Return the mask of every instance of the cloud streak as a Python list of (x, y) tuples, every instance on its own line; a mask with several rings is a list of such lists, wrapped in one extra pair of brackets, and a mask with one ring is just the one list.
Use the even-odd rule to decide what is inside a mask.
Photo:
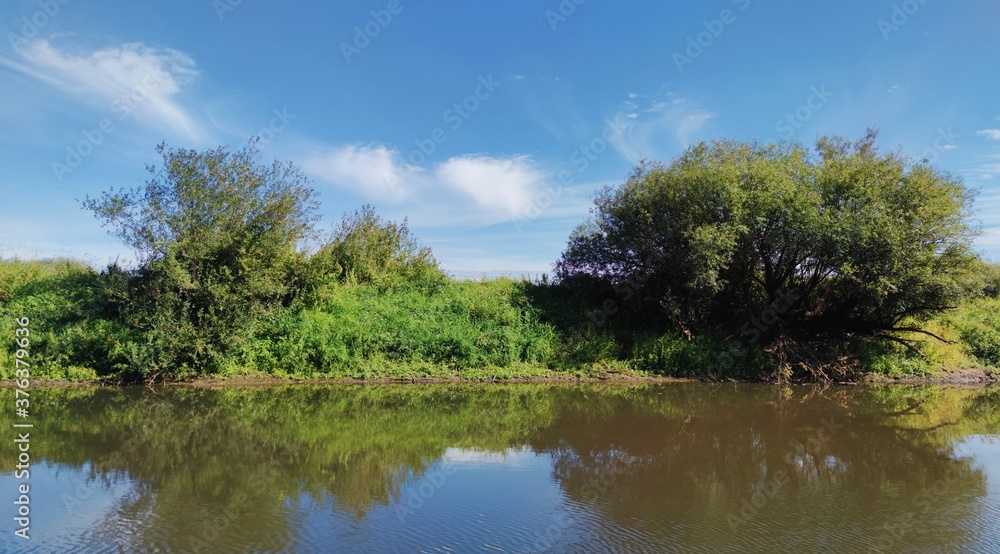
[(715, 114), (682, 97), (677, 97), (675, 93), (668, 92), (660, 97), (650, 99), (644, 108), (637, 101), (637, 96), (629, 95), (629, 99), (623, 105), (615, 118), (623, 118), (629, 122), (619, 139), (614, 142), (614, 146), (623, 157), (632, 162), (642, 158), (659, 159), (665, 153), (691, 144), (697, 134)]
[(140, 43), (129, 43), (92, 51), (71, 51), (57, 47), (47, 40), (38, 39), (20, 49), (21, 61), (0, 57), (0, 64), (45, 83), (65, 93), (100, 106), (107, 106), (122, 119), (134, 112), (142, 124), (158, 130), (167, 129), (188, 139), (201, 140), (205, 137), (201, 127), (179, 102), (177, 97), (200, 75), (195, 63), (188, 55), (175, 49), (150, 47)]

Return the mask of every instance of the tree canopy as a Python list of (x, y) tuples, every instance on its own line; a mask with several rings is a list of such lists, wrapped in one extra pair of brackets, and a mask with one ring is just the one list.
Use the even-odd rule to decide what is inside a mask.
[(717, 327), (746, 333), (746, 323), (770, 307), (781, 305), (781, 320), (762, 331), (765, 339), (789, 333), (804, 336), (846, 334), (899, 340), (902, 331), (920, 331), (920, 320), (953, 306), (969, 290), (969, 274), (977, 259), (970, 246), (977, 230), (969, 223), (974, 192), (955, 177), (896, 153), (880, 153), (876, 147), (877, 134), (871, 130), (857, 142), (829, 136), (818, 140), (813, 151), (798, 143), (767, 144), (726, 141), (693, 145), (670, 164), (642, 162), (620, 187), (606, 187), (596, 198), (591, 217), (574, 231), (555, 271), (563, 282), (585, 277), (612, 285), (618, 300), (691, 334)]
[(212, 368), (261, 315), (279, 305), (289, 292), (288, 265), (294, 259), (298, 243), (311, 232), (316, 208), (315, 193), (304, 174), (289, 162), (260, 163), (255, 140), (234, 153), (224, 146), (203, 152), (159, 146), (157, 150), (163, 157), (162, 167), (147, 166), (151, 176), (141, 188), (104, 192), (100, 198), (87, 198), (83, 204), (129, 246), (135, 250), (140, 261), (137, 280), (117, 293), (136, 327), (147, 334), (144, 348), (134, 354), (137, 362), (154, 370), (158, 367), (185, 367), (198, 370)]

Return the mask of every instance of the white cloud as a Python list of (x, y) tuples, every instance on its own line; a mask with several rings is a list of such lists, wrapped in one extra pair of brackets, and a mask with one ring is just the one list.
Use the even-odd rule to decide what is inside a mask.
[(887, 94), (890, 93), (891, 93), (899, 89), (899, 85), (898, 84), (894, 84), (885, 91)]
[(22, 61), (0, 58), (0, 64), (42, 81), (78, 98), (89, 100), (103, 106), (120, 119), (136, 113), (143, 124), (159, 129), (165, 126), (187, 138), (200, 139), (203, 133), (199, 125), (180, 104), (175, 97), (199, 75), (194, 61), (184, 53), (174, 49), (149, 47), (141, 43), (130, 43), (88, 52), (63, 50), (46, 40), (35, 40), (21, 49)]
[(983, 136), (991, 140), (1000, 140), (1000, 129), (985, 129), (983, 130), (977, 131), (977, 135)]
[(523, 213), (528, 207), (545, 179), (545, 174), (535, 169), (528, 158), (524, 156), (504, 159), (485, 156), (465, 156), (448, 159), (438, 167), (435, 174), (440, 182), (474, 200), (479, 208), (496, 215), (504, 215), (510, 217)]
[(523, 447), (519, 449), (509, 448), (503, 451), (494, 451), (447, 447), (441, 459), (442, 463), (449, 465), (469, 465), (480, 466), (486, 464), (501, 464), (515, 467), (525, 465), (538, 457), (529, 447)]
[(381, 145), (349, 145), (341, 147), (326, 148), (302, 161), (303, 168), (323, 180), (372, 198), (397, 202), (402, 201), (410, 195), (407, 182), (407, 178), (418, 172), (419, 168), (404, 164), (398, 152)]
[(355, 145), (335, 147), (325, 146), (315, 148), (313, 154), (300, 161), (301, 167), (313, 177), (371, 200), (386, 201), (425, 226), (471, 225), (484, 226), (525, 217), (537, 203), (545, 201), (545, 217), (562, 215), (567, 210), (579, 211), (576, 190), (564, 189), (554, 199), (547, 190), (549, 174), (538, 168), (528, 156), (499, 157), (484, 155), (468, 155), (449, 158), (438, 164), (422, 167), (407, 164), (399, 151), (383, 145)]

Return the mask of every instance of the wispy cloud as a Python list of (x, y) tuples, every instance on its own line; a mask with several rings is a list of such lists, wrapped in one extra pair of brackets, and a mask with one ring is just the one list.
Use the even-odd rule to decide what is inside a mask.
[(200, 139), (203, 135), (201, 127), (179, 102), (177, 96), (200, 75), (195, 63), (188, 55), (175, 49), (150, 47), (140, 43), (132, 43), (91, 51), (61, 49), (46, 40), (38, 39), (20, 49), (22, 58), (18, 60), (0, 57), (0, 64), (45, 83), (79, 99), (89, 101), (103, 107), (123, 118), (133, 112), (140, 115), (139, 120), (145, 125), (159, 129), (166, 127), (188, 139)]
[(977, 135), (983, 136), (991, 140), (1000, 140), (1000, 129), (985, 129), (983, 130), (977, 131)]
[(667, 91), (647, 100), (645, 107), (638, 105), (635, 97), (630, 94), (615, 117), (623, 118), (629, 122), (619, 140), (614, 141), (614, 146), (622, 156), (631, 161), (635, 161), (641, 158), (659, 159), (679, 147), (684, 147), (692, 142), (697, 132), (714, 116), (712, 112), (699, 106), (697, 102), (685, 97), (680, 97), (671, 91)]

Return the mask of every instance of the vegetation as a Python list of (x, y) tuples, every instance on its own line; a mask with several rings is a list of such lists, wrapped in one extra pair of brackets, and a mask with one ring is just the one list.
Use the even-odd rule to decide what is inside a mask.
[[(30, 316), (35, 377), (129, 381), (187, 378), (202, 375), (266, 375), (282, 377), (506, 378), (627, 374), (753, 379), (820, 379), (856, 377), (864, 373), (927, 374), (939, 368), (1000, 366), (1000, 268), (982, 263), (970, 249), (975, 230), (968, 225), (973, 195), (958, 179), (896, 154), (880, 154), (871, 133), (856, 142), (824, 137), (812, 152), (799, 143), (767, 145), (726, 141), (693, 146), (671, 164), (641, 163), (620, 187), (608, 187), (596, 197), (593, 216), (573, 233), (553, 279), (460, 281), (449, 278), (404, 223), (385, 221), (369, 205), (349, 214), (323, 239), (315, 228), (316, 195), (301, 172), (290, 163), (261, 164), (255, 142), (235, 152), (223, 147), (203, 152), (158, 147), (164, 162), (141, 188), (103, 193), (82, 203), (137, 253), (137, 267), (110, 266), (98, 272), (74, 261), (2, 261), (0, 269), (0, 332), (12, 337), (13, 317)], [(0, 351), (0, 377), (12, 378), (13, 343)]]
[[(772, 350), (788, 371), (791, 365), (808, 361), (789, 350), (798, 341), (878, 338), (908, 345), (911, 340), (900, 333), (930, 333), (919, 324), (968, 297), (976, 257), (970, 248), (974, 232), (967, 224), (973, 194), (955, 178), (894, 154), (881, 155), (876, 149), (874, 132), (855, 143), (825, 137), (817, 143), (815, 156), (798, 144), (765, 145), (723, 142), (695, 146), (670, 165), (642, 164), (621, 188), (608, 188), (597, 197), (594, 217), (576, 230), (556, 270), (562, 280), (587, 277), (613, 289), (630, 311), (690, 336), (718, 330), (728, 337), (737, 334)], [(780, 311), (780, 317), (762, 326), (750, 322), (768, 310)]]

